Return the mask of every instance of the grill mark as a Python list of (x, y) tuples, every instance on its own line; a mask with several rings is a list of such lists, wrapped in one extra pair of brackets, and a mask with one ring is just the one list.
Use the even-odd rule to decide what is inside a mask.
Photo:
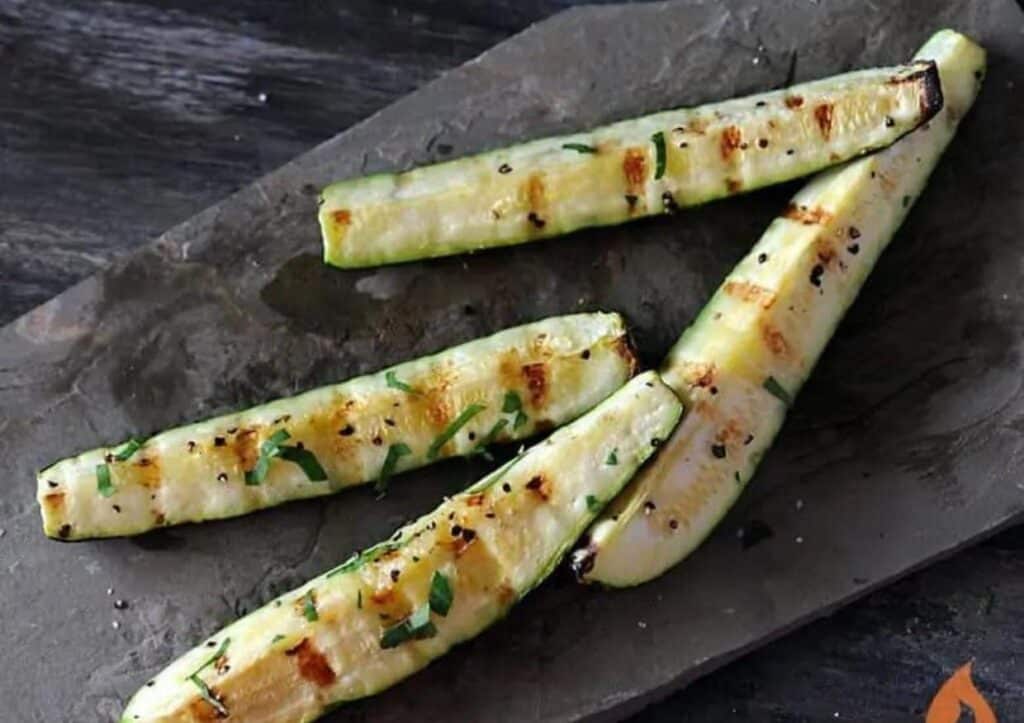
[(762, 323), (761, 330), (762, 339), (770, 351), (776, 356), (785, 357), (789, 356), (790, 350), (788, 343), (782, 333), (775, 326), (770, 323)]
[(829, 139), (831, 134), (833, 119), (833, 105), (830, 103), (824, 103), (815, 107), (814, 112), (814, 116), (820, 130), (825, 140)]
[(622, 165), (627, 187), (627, 194), (639, 196), (646, 177), (647, 169), (646, 157), (643, 150), (635, 147), (627, 149), (624, 156)]
[(722, 132), (719, 146), (721, 157), (727, 161), (740, 145), (742, 141), (742, 135), (740, 129), (735, 126), (728, 126)]
[(326, 658), (315, 646), (308, 637), (296, 646), (286, 651), (286, 655), (295, 657), (299, 673), (301, 677), (322, 687), (333, 684), (337, 677)]
[(783, 213), (782, 217), (799, 222), (806, 225), (824, 224), (832, 219), (832, 215), (820, 206), (808, 207), (804, 205), (799, 205), (789, 203)]
[(535, 408), (540, 406), (546, 401), (547, 389), (547, 365), (544, 361), (530, 364), (526, 364), (521, 367), (521, 374), (526, 382), (529, 393), (530, 401)]
[(756, 302), (764, 309), (768, 309), (775, 303), (776, 295), (770, 289), (748, 281), (744, 281), (728, 280), (724, 287), (724, 293), (745, 302)]

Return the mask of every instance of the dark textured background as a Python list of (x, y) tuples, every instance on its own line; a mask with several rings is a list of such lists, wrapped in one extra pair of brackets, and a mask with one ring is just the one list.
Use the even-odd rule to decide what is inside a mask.
[[(247, 0), (214, 3), (191, 0), (84, 2), (61, 0), (3, 1), (0, 13), (0, 323), (11, 320), (175, 224), (534, 21), (574, 3), (549, 0), (487, 2), (432, 0), (281, 3)], [(641, 716), (646, 721), (816, 721), (849, 711), (853, 700), (860, 720), (904, 720), (921, 710), (940, 681), (965, 659), (976, 658), (975, 679), (1008, 721), (1023, 705), (1024, 661), (1017, 660), (1024, 632), (1019, 622), (1024, 609), (1024, 532), (1017, 528), (871, 596), (829, 619), (814, 624), (707, 677)]]

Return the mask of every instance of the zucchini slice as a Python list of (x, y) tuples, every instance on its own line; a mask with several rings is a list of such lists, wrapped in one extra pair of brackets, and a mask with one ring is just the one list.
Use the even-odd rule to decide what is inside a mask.
[[(213, 720), (217, 718), (260, 723), (312, 720), (341, 703), (377, 693), (420, 669), (458, 643), (476, 635), (503, 616), (511, 606), (548, 575), (607, 500), (615, 496), (662, 439), (671, 434), (683, 410), (673, 391), (652, 371), (633, 380), (585, 416), (563, 428), (390, 538), (239, 620), (180, 658), (140, 689), (124, 710), (123, 723)], [(613, 449), (617, 464), (607, 463)]]
[(689, 413), (656, 459), (592, 528), (588, 546), (573, 553), (573, 567), (581, 579), (611, 586), (635, 585), (656, 577), (683, 559), (702, 542), (735, 501), (779, 430), (788, 408), (878, 258), (895, 233), (975, 97), (985, 70), (985, 52), (965, 36), (946, 30), (934, 35), (916, 56), (937, 62), (946, 106), (931, 122), (885, 151), (821, 175), (800, 191), (726, 280), (690, 328), (680, 338), (662, 365), (662, 375), (684, 401)]
[(295, 499), (329, 494), (346, 487), (374, 481), (382, 487), (390, 475), (448, 457), (483, 452), (489, 443), (515, 441), (575, 419), (620, 387), (635, 373), (636, 363), (623, 320), (619, 315), (596, 313), (557, 317), (517, 327), (370, 375), (162, 433), (142, 442), (131, 441), (58, 462), (38, 475), (38, 496), (45, 534), (63, 540), (137, 534), (156, 527), (235, 516)]
[(385, 174), (335, 183), (322, 191), (319, 215), (326, 263), (351, 268), (448, 255), (560, 235), (585, 226), (606, 225), (704, 203), (728, 195), (796, 178), (888, 145), (931, 118), (943, 103), (936, 72), (929, 62), (859, 71), (759, 95), (694, 108), (666, 111), (597, 128), (589, 132), (545, 139), (396, 174)]

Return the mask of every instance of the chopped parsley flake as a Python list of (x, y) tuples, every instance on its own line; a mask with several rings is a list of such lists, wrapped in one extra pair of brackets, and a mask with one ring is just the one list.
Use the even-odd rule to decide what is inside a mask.
[(614, 466), (618, 465), (617, 448), (613, 448), (606, 457), (605, 464), (609, 466)]
[(103, 463), (96, 465), (95, 469), (97, 481), (97, 491), (103, 498), (110, 497), (116, 490), (111, 479), (110, 469), (108, 464)]
[(277, 457), (296, 464), (301, 468), (310, 481), (319, 482), (328, 480), (326, 472), (312, 452), (300, 446), (283, 445), (290, 438), (290, 434), (284, 429), (277, 431), (260, 445), (260, 454), (253, 469), (245, 471), (245, 484), (251, 486), (259, 485), (264, 481), (269, 471), (271, 460)]
[(436, 628), (430, 620), (430, 606), (429, 602), (422, 605), (403, 621), (385, 630), (380, 639), (380, 644), (383, 649), (393, 648), (409, 640), (433, 637), (437, 632)]
[(454, 593), (447, 577), (439, 571), (435, 571), (431, 580), (431, 584), (429, 594), (429, 608), (435, 613), (441, 616), (446, 616), (450, 609), (453, 601)]
[(590, 513), (595, 514), (601, 510), (603, 506), (602, 500), (593, 495), (586, 495), (586, 502), (587, 508)]
[(518, 393), (513, 390), (509, 390), (504, 397), (502, 407), (502, 412), (508, 414), (514, 413), (513, 429), (517, 430), (527, 422), (528, 418), (522, 410), (522, 400)]
[(792, 404), (792, 398), (785, 388), (772, 376), (768, 376), (763, 383), (763, 388), (782, 402), (788, 406)]
[(567, 143), (562, 145), (562, 149), (572, 150), (584, 154), (595, 154), (598, 152), (596, 147), (580, 143)]
[(123, 462), (128, 460), (143, 446), (144, 442), (135, 438), (130, 438), (121, 449), (113, 457), (118, 461)]
[(651, 139), (654, 144), (656, 153), (656, 163), (654, 179), (657, 180), (663, 177), (666, 166), (666, 149), (664, 133), (660, 131), (652, 135)]
[(374, 487), (375, 493), (380, 497), (386, 494), (388, 481), (393, 474), (400, 458), (411, 454), (412, 452), (409, 446), (400, 442), (390, 446), (387, 453), (377, 480)]
[(213, 655), (209, 658), (186, 679), (190, 681), (199, 689), (200, 696), (215, 709), (219, 716), (227, 718), (228, 712), (222, 701), (218, 698), (204, 681), (199, 676), (204, 670), (214, 664), (225, 654), (231, 640), (229, 637), (224, 639)]
[(396, 373), (392, 370), (390, 370), (385, 373), (385, 379), (387, 387), (410, 393), (415, 393), (414, 388), (398, 379)]
[(307, 591), (303, 599), (303, 614), (307, 621), (312, 622), (316, 622), (319, 618), (316, 606), (314, 591), (312, 589)]
[(438, 457), (443, 446), (455, 436), (461, 428), (467, 424), (472, 418), (484, 410), (486, 407), (480, 404), (471, 404), (451, 422), (448, 426), (431, 444), (426, 455), (428, 460), (433, 460)]

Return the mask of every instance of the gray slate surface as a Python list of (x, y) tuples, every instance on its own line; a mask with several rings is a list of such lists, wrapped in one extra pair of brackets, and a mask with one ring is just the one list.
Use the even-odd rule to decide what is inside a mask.
[[(0, 695), (15, 719), (104, 719), (152, 671), (235, 614), (327, 567), (476, 476), (480, 469), (457, 463), (408, 476), (384, 504), (358, 493), (272, 511), (242, 520), (164, 532), (141, 540), (61, 545), (42, 540), (32, 499), (31, 470), (70, 451), (351, 375), (524, 320), (580, 308), (620, 308), (632, 319), (646, 359), (653, 363), (780, 206), (791, 188), (735, 199), (683, 215), (475, 257), (349, 274), (320, 267), (312, 214), (315, 188), (331, 178), (413, 164), (525, 137), (784, 83), (796, 48), (796, 79), (905, 58), (933, 28), (949, 23), (972, 32), (993, 50), (991, 73), (979, 105), (801, 399), (787, 429), (732, 521), (693, 559), (654, 584), (614, 595), (579, 589), (562, 579), (545, 586), (496, 629), (380, 699), (346, 709), (337, 719), (424, 717), (561, 720), (614, 710), (693, 676), (865, 590), (993, 529), (1019, 514), (1023, 419), (1020, 396), (1021, 267), (1011, 244), (1021, 220), (1021, 102), (1006, 84), (1022, 75), (1019, 12), (1008, 3), (931, 11), (911, 5), (866, 20), (858, 2), (822, 10), (796, 2), (778, 8), (658, 6), (573, 11), (534, 29), (374, 117), (0, 332), (0, 448), (14, 464), (0, 510), (9, 538), (1, 551), (10, 574), (0, 581), (5, 672)], [(745, 551), (731, 534), (738, 522), (770, 518), (775, 536)], [(108, 585), (133, 605), (114, 631)]]

